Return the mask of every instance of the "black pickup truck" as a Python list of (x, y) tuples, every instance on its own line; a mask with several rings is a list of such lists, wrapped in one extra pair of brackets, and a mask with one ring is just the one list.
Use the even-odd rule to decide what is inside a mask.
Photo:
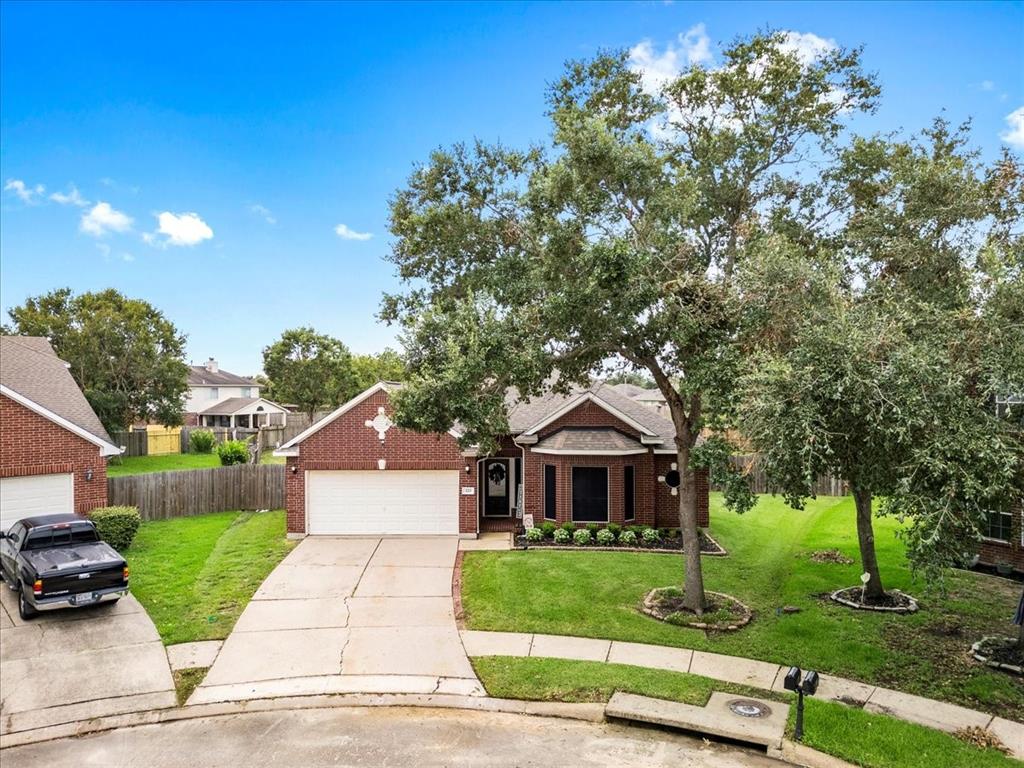
[(29, 619), (40, 611), (69, 607), (78, 607), (117, 600), (127, 594), (129, 572), (126, 560), (111, 547), (101, 540), (93, 523), (71, 514), (52, 514), (23, 519), (13, 524), (0, 540), (0, 568), (4, 581), (18, 594), (21, 619)]

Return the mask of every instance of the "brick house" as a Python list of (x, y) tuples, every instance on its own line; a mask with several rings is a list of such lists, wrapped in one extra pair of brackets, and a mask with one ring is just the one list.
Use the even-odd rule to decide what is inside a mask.
[[(276, 450), (274, 455), (286, 457), (286, 504), (289, 535), (324, 534), (457, 534), (469, 538), (488, 531), (507, 531), (522, 526), (524, 514), (535, 521), (636, 524), (663, 527), (678, 527), (678, 498), (669, 486), (675, 466), (674, 427), (670, 421), (613, 388), (600, 383), (565, 395), (552, 394), (526, 401), (508, 397), (509, 434), (501, 439), (499, 451), (487, 457), (460, 447), (458, 426), (443, 434), (420, 434), (392, 425), (390, 394), (401, 385), (381, 382), (362, 393)], [(697, 473), (699, 525), (708, 526), (708, 485), (706, 473)]]
[(1024, 508), (1018, 503), (1007, 509), (990, 513), (986, 531), (979, 548), (979, 562), (994, 567), (1007, 562), (1016, 571), (1024, 572)]
[(63, 361), (58, 358), (47, 339), (39, 337), (0, 337), (0, 529), (6, 530), (11, 523), (34, 514), (69, 512), (81, 514), (107, 504), (106, 457), (120, 454), (120, 449), (114, 445)]

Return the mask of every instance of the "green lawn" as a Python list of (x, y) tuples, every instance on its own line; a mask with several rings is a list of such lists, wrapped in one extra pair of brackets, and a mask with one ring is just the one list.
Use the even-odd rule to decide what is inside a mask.
[[(107, 477), (113, 477), (158, 472), (212, 468), (221, 467), (220, 461), (216, 453), (206, 454), (189, 453), (147, 456), (113, 458), (107, 466)], [(283, 464), (286, 460), (282, 457), (273, 457), (271, 449), (263, 452), (261, 459), (261, 464)]]
[[(683, 702), (700, 706), (706, 703), (712, 690), (755, 695), (761, 698), (790, 699), (723, 683), (700, 676), (613, 664), (537, 658), (476, 657), (473, 664), (478, 676), (490, 695), (502, 698), (583, 702), (606, 702), (616, 690)], [(980, 750), (944, 733), (906, 722), (829, 702), (806, 699), (804, 744), (868, 768), (987, 768), (1019, 766), (1017, 762), (992, 749)], [(791, 736), (794, 725), (795, 707), (791, 707), (789, 729)]]
[[(860, 583), (852, 499), (823, 498), (811, 501), (805, 511), (791, 510), (780, 499), (765, 496), (743, 517), (725, 511), (719, 494), (712, 494), (711, 532), (730, 552), (729, 558), (704, 558), (706, 588), (735, 595), (755, 610), (755, 621), (739, 632), (713, 634), (661, 623), (640, 613), (636, 608), (649, 588), (681, 583), (682, 559), (674, 554), (533, 551), (468, 552), (464, 561), (462, 594), (467, 626), (472, 629), (578, 635), (694, 648), (800, 666), (957, 703), (1024, 721), (1024, 682), (975, 663), (967, 657), (969, 644), (985, 634), (1013, 633), (1010, 621), (1020, 593), (1020, 584), (984, 575), (960, 572), (950, 576), (946, 597), (928, 593), (911, 579), (892, 519), (880, 519), (876, 526), (878, 554), (886, 587), (904, 589), (921, 598), (922, 611), (909, 617), (848, 610), (826, 599), (831, 590)], [(851, 565), (817, 564), (808, 559), (812, 551), (836, 547), (856, 561)], [(801, 609), (799, 613), (785, 615), (778, 610), (789, 604)]]
[(225, 638), (259, 585), (294, 545), (285, 539), (285, 517), (282, 509), (269, 512), (227, 512), (143, 523), (127, 555), (131, 571), (131, 591), (147, 610), (165, 644)]

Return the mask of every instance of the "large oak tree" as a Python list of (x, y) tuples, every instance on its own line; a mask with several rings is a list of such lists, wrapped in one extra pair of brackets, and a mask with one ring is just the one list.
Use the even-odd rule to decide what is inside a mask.
[[(457, 421), (465, 428), (465, 441), (489, 448), (507, 428), (503, 397), (510, 386), (525, 396), (586, 383), (613, 362), (650, 376), (665, 396), (676, 431), (675, 447), (682, 476), (679, 515), (685, 559), (684, 602), (698, 614), (706, 607), (698, 540), (694, 470), (699, 463), (726, 456), (723, 451), (694, 451), (700, 434), (731, 409), (735, 382), (744, 365), (739, 340), (744, 304), (737, 284), (749, 256), (777, 229), (808, 237), (818, 224), (799, 217), (801, 200), (816, 195), (817, 168), (804, 160), (827, 160), (850, 112), (872, 109), (878, 87), (860, 68), (859, 52), (836, 49), (805, 57), (793, 49), (786, 34), (765, 34), (737, 41), (724, 50), (720, 67), (695, 66), (656, 83), (631, 67), (628, 53), (610, 53), (570, 64), (548, 92), (551, 144), (520, 151), (480, 143), (436, 151), (395, 196), (391, 206), (392, 255), (408, 290), (385, 299), (383, 317), (404, 322), (410, 380), (398, 399), (398, 420), (408, 427), (444, 431)], [(749, 494), (731, 493), (729, 501), (749, 505)]]
[(69, 364), (69, 370), (106, 429), (111, 433), (127, 429), (134, 423), (150, 421), (172, 426), (182, 424), (188, 367), (183, 358), (185, 338), (161, 312), (145, 301), (129, 298), (113, 289), (76, 295), (67, 287), (28, 300), (8, 312), (13, 325), (5, 331), (19, 335), (44, 336), (48, 338), (58, 356)]

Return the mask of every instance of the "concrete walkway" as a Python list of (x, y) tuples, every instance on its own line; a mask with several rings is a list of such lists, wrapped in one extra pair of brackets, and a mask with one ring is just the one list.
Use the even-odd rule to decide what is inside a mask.
[(344, 693), (440, 693), (484, 695), (462, 645), (453, 615), (451, 587), (458, 540), (451, 537), (367, 538), (311, 537), (304, 539), (265, 580), (227, 638), (204, 681), (187, 702), (193, 704), (279, 696)]
[(131, 594), (114, 604), (45, 612), (26, 622), (18, 616), (16, 595), (5, 586), (0, 586), (0, 734), (8, 734), (121, 713), (177, 706), (174, 685), (163, 644), (151, 619)]
[[(544, 657), (625, 664), (699, 675), (718, 680), (779, 692), (783, 691), (783, 681), (787, 668), (772, 663), (688, 649), (599, 639), (525, 633), (487, 632), (466, 630), (462, 632), (463, 643), (469, 656), (495, 656)], [(1024, 759), (1024, 724), (1019, 723), (955, 705), (828, 675), (822, 675), (817, 697), (862, 707), (867, 710), (948, 732), (971, 726), (986, 728), (998, 737), (1018, 759)]]

